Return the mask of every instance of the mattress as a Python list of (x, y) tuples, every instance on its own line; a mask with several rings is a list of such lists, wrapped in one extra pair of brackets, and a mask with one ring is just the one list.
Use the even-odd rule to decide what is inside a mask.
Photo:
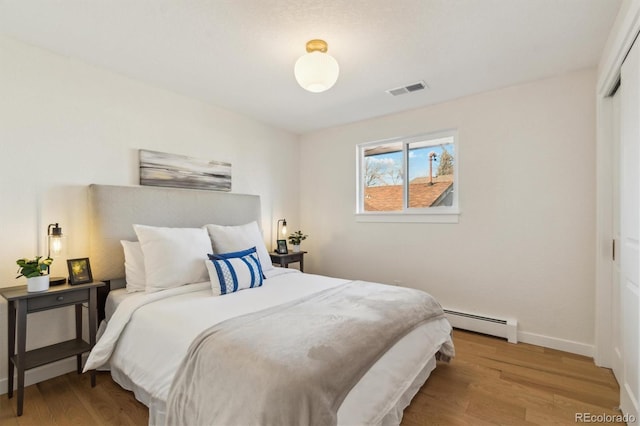
[[(113, 379), (124, 388), (133, 391), (137, 399), (149, 407), (149, 424), (164, 424), (166, 401), (174, 375), (192, 340), (205, 329), (218, 322), (249, 312), (274, 306), (348, 281), (303, 273), (294, 270), (277, 268), (269, 274), (264, 286), (219, 297), (212, 297), (208, 283), (192, 284), (190, 290), (143, 305), (136, 310), (120, 335), (109, 361)], [(442, 344), (450, 338), (451, 327), (444, 318), (420, 326), (404, 337), (381, 358), (348, 394), (338, 412), (338, 424), (399, 424), (403, 411), (435, 366), (434, 356)], [(144, 298), (146, 294), (116, 290), (115, 294), (109, 296), (111, 314), (108, 319), (118, 319), (118, 311), (126, 305), (122, 301)]]

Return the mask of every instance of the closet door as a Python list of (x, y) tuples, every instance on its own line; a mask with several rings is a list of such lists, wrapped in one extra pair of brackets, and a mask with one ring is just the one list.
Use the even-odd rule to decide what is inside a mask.
[(636, 420), (628, 424), (638, 424), (638, 414), (640, 391), (640, 372), (638, 367), (640, 359), (639, 344), (640, 331), (639, 327), (640, 319), (639, 303), (640, 299), (639, 283), (640, 269), (640, 210), (639, 206), (640, 192), (640, 43), (636, 42), (622, 66), (621, 75), (621, 87), (620, 170), (620, 272), (619, 286), (620, 322), (620, 329), (622, 341), (622, 365), (617, 377), (621, 390), (621, 406), (623, 413), (634, 416)]
[(612, 194), (613, 198), (612, 209), (613, 240), (612, 273), (611, 317), (612, 319), (612, 367), (615, 377), (623, 377), (623, 347), (622, 324), (622, 315), (620, 285), (621, 281), (620, 266), (620, 163), (620, 134), (621, 120), (620, 116), (621, 90), (618, 90), (612, 100), (612, 105), (614, 121), (613, 126), (613, 141), (612, 145), (613, 161), (612, 167), (613, 173), (613, 182)]

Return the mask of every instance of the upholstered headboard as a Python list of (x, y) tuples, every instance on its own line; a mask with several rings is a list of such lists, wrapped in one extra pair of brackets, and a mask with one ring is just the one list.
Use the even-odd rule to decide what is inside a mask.
[(132, 225), (139, 224), (173, 227), (200, 227), (206, 224), (239, 225), (254, 221), (261, 222), (260, 196), (210, 191), (147, 187), (132, 187), (97, 185), (92, 184), (89, 188), (90, 212), (90, 258), (94, 279), (99, 280), (119, 279), (125, 276), (123, 250), (119, 240), (137, 241)]

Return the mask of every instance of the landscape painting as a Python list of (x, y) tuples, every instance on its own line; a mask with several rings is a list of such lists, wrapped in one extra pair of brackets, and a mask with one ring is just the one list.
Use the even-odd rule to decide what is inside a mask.
[(231, 164), (224, 162), (198, 159), (190, 157), (141, 149), (139, 153), (140, 167), (140, 185), (184, 188), (226, 191), (231, 191)]

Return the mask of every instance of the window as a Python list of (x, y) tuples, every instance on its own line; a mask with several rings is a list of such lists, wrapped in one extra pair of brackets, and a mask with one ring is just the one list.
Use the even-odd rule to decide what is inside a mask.
[(434, 222), (457, 222), (458, 208), (457, 163), (457, 135), (455, 131), (448, 131), (438, 133), (359, 144), (357, 148), (358, 184), (357, 216), (360, 221), (411, 221)]

